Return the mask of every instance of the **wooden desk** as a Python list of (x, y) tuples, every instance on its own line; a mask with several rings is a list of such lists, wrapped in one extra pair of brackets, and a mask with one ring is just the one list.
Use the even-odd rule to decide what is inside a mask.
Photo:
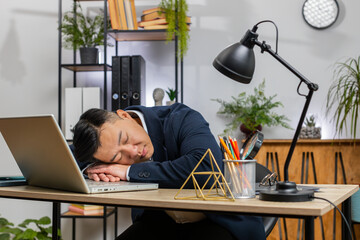
[[(314, 219), (330, 211), (333, 207), (328, 203), (324, 201), (316, 199), (308, 202), (294, 203), (285, 203), (261, 201), (257, 198), (249, 199), (236, 199), (236, 201), (214, 201), (192, 200), (175, 200), (174, 197), (178, 190), (176, 189), (164, 189), (133, 192), (125, 192), (98, 194), (83, 194), (29, 186), (18, 186), (14, 187), (0, 187), (0, 197), (47, 201), (53, 202), (53, 239), (57, 239), (57, 230), (59, 225), (60, 213), (60, 202), (75, 202), (91, 204), (97, 204), (127, 207), (133, 207), (180, 210), (205, 211), (228, 213), (236, 213), (265, 216), (278, 216), (294, 218), (301, 218), (305, 219), (305, 239), (314, 239)], [(359, 185), (318, 185), (322, 190), (314, 195), (325, 198), (337, 205), (342, 203), (348, 210), (350, 204), (349, 197), (357, 191)], [(194, 190), (183, 189), (181, 193), (182, 196), (192, 196), (195, 194)], [(350, 239), (346, 229), (343, 228), (343, 239)], [(350, 219), (349, 210), (343, 213)]]

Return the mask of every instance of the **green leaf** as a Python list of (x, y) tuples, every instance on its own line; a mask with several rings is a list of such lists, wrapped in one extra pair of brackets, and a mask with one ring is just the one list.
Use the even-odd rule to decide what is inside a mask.
[(166, 92), (170, 100), (171, 101), (175, 100), (176, 96), (176, 91), (174, 89), (170, 88), (168, 88), (168, 90)]
[(6, 233), (2, 233), (1, 235), (0, 233), (0, 240), (10, 240), (10, 234)]
[(16, 240), (20, 239), (18, 240), (22, 239), (20, 240), (31, 239), (35, 239), (35, 238), (37, 234), (37, 232), (31, 229), (26, 229), (25, 231), (15, 236), (17, 237), (13, 238)]
[(349, 58), (342, 62), (334, 63), (333, 81), (328, 91), (326, 102), (326, 116), (331, 118), (330, 122), (334, 123), (335, 127), (335, 135), (340, 135), (344, 132), (348, 131), (347, 122), (349, 119), (350, 123), (350, 133), (354, 140), (356, 139), (360, 100), (360, 57), (356, 58)]
[(179, 43), (178, 55), (179, 61), (185, 55), (188, 49), (188, 42), (190, 38), (189, 33), (188, 26), (186, 21), (187, 17), (188, 7), (186, 0), (160, 0), (159, 7), (165, 10), (166, 21), (168, 22), (167, 35), (167, 42), (172, 41), (173, 37), (177, 35)]
[(45, 216), (41, 218), (37, 221), (38, 224), (43, 225), (47, 225), (51, 224), (51, 219), (49, 217)]
[(254, 92), (251, 96), (244, 92), (239, 93), (237, 97), (232, 96), (232, 101), (228, 102), (220, 99), (211, 99), (221, 104), (218, 114), (222, 115), (227, 118), (231, 118), (231, 121), (224, 130), (224, 135), (238, 128), (243, 123), (247, 129), (255, 130), (258, 125), (266, 126), (280, 126), (291, 129), (291, 128), (288, 124), (289, 119), (283, 115), (278, 115), (272, 110), (279, 107), (283, 107), (282, 103), (274, 100), (276, 95), (268, 97), (264, 95), (265, 85), (265, 79), (259, 86), (254, 88)]
[(2, 232), (10, 233), (16, 235), (17, 235), (23, 232), (24, 231), (19, 228), (6, 228), (1, 231)]
[(4, 218), (0, 218), (0, 227), (5, 226), (14, 226), (14, 224), (10, 222), (6, 219)]
[[(75, 50), (81, 47), (95, 47), (104, 44), (104, 18), (103, 14), (98, 15), (94, 17), (89, 17), (84, 15), (81, 7), (79, 3), (74, 3), (72, 11), (65, 12), (62, 23), (60, 27), (61, 31), (63, 34), (64, 47), (68, 49), (73, 49)], [(107, 43), (108, 46), (112, 46), (113, 44)], [(106, 24), (110, 28), (110, 24)]]

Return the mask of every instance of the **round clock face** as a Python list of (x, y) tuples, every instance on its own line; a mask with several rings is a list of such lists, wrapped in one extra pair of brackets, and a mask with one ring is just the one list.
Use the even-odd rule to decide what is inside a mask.
[(336, 20), (339, 14), (339, 6), (336, 0), (306, 0), (303, 6), (303, 16), (305, 20), (310, 26), (315, 28), (318, 29), (324, 29), (330, 27)]

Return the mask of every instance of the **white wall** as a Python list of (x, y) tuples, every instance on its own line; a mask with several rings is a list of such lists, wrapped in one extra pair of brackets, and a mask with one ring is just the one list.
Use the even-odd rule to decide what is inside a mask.
[[(249, 85), (240, 84), (222, 75), (212, 67), (212, 62), (218, 53), (227, 46), (240, 40), (244, 33), (259, 21), (266, 19), (275, 21), (279, 29), (279, 54), (309, 79), (319, 85), (320, 89), (315, 93), (309, 109), (309, 113), (317, 113), (321, 118), (322, 134), (323, 138), (333, 138), (333, 131), (328, 119), (323, 118), (326, 95), (332, 79), (332, 66), (336, 61), (349, 57), (357, 57), (359, 53), (360, 34), (356, 24), (360, 22), (360, 2), (356, 0), (339, 0), (340, 8), (340, 16), (335, 25), (328, 29), (320, 31), (310, 28), (303, 20), (301, 10), (304, 1), (272, 0), (228, 0), (224, 1), (206, 0), (189, 0), (189, 14), (192, 18), (190, 37), (189, 50), (184, 60), (184, 103), (200, 111), (209, 122), (214, 135), (222, 133), (226, 121), (216, 115), (219, 105), (210, 99), (217, 98), (227, 99), (243, 91), (250, 91), (266, 78), (266, 95), (278, 94), (277, 99), (281, 101), (285, 106), (277, 111), (291, 118), (290, 125), (295, 129), (305, 99), (296, 94), (298, 79), (268, 54), (261, 54), (258, 48), (255, 48), (256, 58), (256, 68), (253, 80)], [(0, 116), (46, 113), (52, 113), (57, 117), (58, 65), (58, 38), (57, 25), (58, 1), (22, 0), (13, 1), (2, 0), (0, 10)], [(147, 106), (153, 106), (152, 91), (157, 87), (174, 87), (174, 43), (154, 42), (129, 42), (119, 44), (119, 55), (140, 54), (145, 58), (147, 70)], [(51, 216), (51, 204), (47, 203), (0, 199), (0, 215), (16, 222), (31, 217)], [(258, 30), (260, 41), (264, 40), (275, 48), (275, 32), (272, 24), (261, 24)], [(102, 73), (95, 74), (79, 74), (78, 86), (102, 86)], [(264, 127), (265, 138), (292, 138), (293, 131), (279, 127), (271, 128)], [(0, 160), (0, 174), (5, 175), (13, 163), (12, 159), (7, 155)], [(143, 9), (156, 5), (158, 1), (136, 0), (138, 17)], [(101, 238), (102, 230), (100, 222), (93, 224), (90, 220), (78, 228), (94, 229), (94, 225), (98, 225), (98, 231), (91, 232)], [(63, 87), (72, 86), (72, 72), (63, 69)], [(123, 228), (129, 225), (129, 211), (124, 210), (125, 217), (119, 217), (119, 221), (126, 221), (118, 228)], [(63, 221), (63, 228), (66, 233), (64, 239), (70, 239), (71, 226), (69, 222)], [(63, 54), (63, 63), (71, 63), (71, 51), (65, 50)], [(104, 5), (100, 2), (81, 3), (90, 7)], [(69, 8), (71, 1), (64, 0), (64, 10)], [(110, 47), (108, 62), (115, 49)], [(340, 137), (350, 138), (349, 134)], [(93, 235), (86, 237), (95, 239)], [(240, 135), (238, 131), (234, 136)]]

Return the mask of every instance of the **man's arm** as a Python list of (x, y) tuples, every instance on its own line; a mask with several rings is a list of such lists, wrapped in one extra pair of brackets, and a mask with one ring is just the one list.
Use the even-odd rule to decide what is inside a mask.
[[(86, 162), (82, 162), (78, 161), (75, 157), (75, 159), (80, 169), (86, 177), (87, 176), (89, 177), (87, 178), (94, 180), (94, 181), (98, 181), (113, 182), (120, 181), (120, 177), (116, 175), (112, 175), (110, 172), (106, 173), (104, 172), (106, 171), (98, 172), (92, 172), (91, 169), (98, 165), (93, 163), (95, 162), (89, 162), (91, 161)], [(73, 154), (74, 152), (74, 146), (73, 144), (69, 145), (69, 146), (72, 152)]]
[(93, 166), (92, 166), (87, 169), (87, 173), (90, 179), (97, 181), (113, 182), (118, 181), (127, 181), (127, 173), (129, 166), (129, 165), (116, 164), (108, 163), (100, 163)]

